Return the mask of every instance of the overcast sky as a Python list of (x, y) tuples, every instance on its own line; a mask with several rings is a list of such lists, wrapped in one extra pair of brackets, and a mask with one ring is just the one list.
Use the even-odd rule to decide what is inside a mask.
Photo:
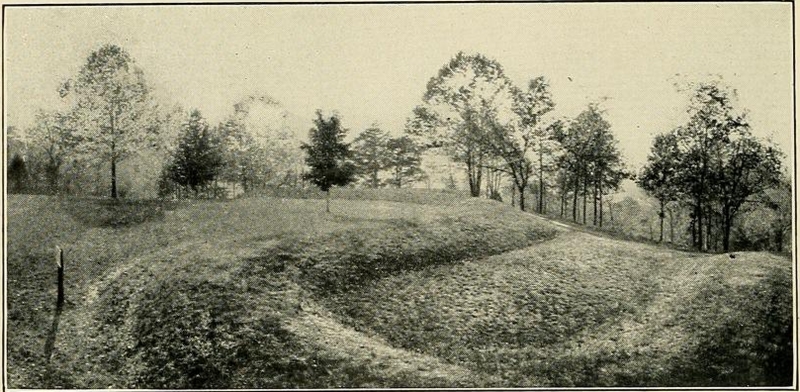
[(188, 108), (199, 108), (213, 124), (232, 111), (232, 104), (247, 93), (267, 93), (310, 127), (315, 109), (337, 110), (353, 134), (375, 122), (398, 134), (414, 106), (419, 104), (427, 82), (457, 51), (478, 52), (497, 60), (516, 83), (523, 87), (528, 79), (542, 74), (550, 80), (558, 115), (573, 117), (592, 101), (601, 101), (621, 149), (633, 168), (643, 164), (653, 136), (681, 124), (687, 98), (676, 91), (672, 84), (706, 79), (715, 74), (739, 91), (741, 107), (748, 109), (754, 134), (774, 140), (789, 155), (792, 148), (793, 114), (791, 3), (737, 3), (537, 4), (373, 5), (84, 7), (6, 8), (4, 41), (6, 125), (30, 126), (36, 109), (55, 108), (59, 101), (57, 90), (60, 82), (76, 74), (90, 53), (108, 42), (124, 47), (144, 70), (159, 96)]

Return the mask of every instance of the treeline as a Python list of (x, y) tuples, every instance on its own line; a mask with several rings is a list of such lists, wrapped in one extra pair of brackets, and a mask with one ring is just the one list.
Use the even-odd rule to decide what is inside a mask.
[[(173, 197), (219, 197), (244, 194), (260, 194), (276, 188), (309, 186), (307, 158), (292, 125), (285, 122), (286, 113), (272, 97), (255, 95), (246, 97), (233, 105), (233, 112), (217, 126), (210, 126), (198, 109), (187, 113), (182, 109), (158, 104), (142, 70), (125, 50), (115, 45), (106, 45), (91, 54), (77, 75), (67, 80), (58, 90), (64, 109), (37, 113), (34, 126), (24, 130), (12, 128), (8, 131), (10, 159), (8, 163), (9, 192), (16, 193), (107, 195), (114, 199), (123, 196), (135, 185), (155, 190), (148, 196)], [(354, 166), (354, 174), (364, 186), (409, 186), (425, 177), (420, 167), (422, 151), (407, 137), (392, 137), (374, 125), (360, 134), (348, 149), (347, 158)], [(318, 125), (319, 118), (312, 120)]]
[[(607, 196), (616, 193), (624, 180), (631, 179), (659, 202), (659, 241), (664, 242), (664, 220), (669, 215), (669, 242), (676, 243), (675, 226), (690, 235), (689, 245), (699, 250), (730, 251), (733, 235), (739, 248), (755, 248), (782, 251), (791, 226), (791, 187), (789, 178), (782, 174), (781, 153), (777, 148), (754, 137), (744, 113), (734, 110), (734, 94), (720, 82), (707, 82), (689, 86), (688, 122), (669, 133), (656, 137), (646, 166), (638, 173), (625, 166), (609, 123), (598, 103), (592, 103), (574, 119), (559, 117), (554, 114), (555, 105), (546, 80), (542, 75), (532, 78), (525, 89), (517, 87), (505, 74), (499, 63), (480, 54), (470, 55), (459, 53), (430, 79), (423, 100), (407, 123), (407, 133), (427, 147), (441, 150), (453, 160), (462, 164), (472, 196), (480, 196), (482, 183), (488, 188), (488, 197), (499, 198), (498, 185), (503, 177), (511, 183), (512, 205), (516, 200), (522, 210), (526, 209), (525, 193), (535, 196), (537, 212), (557, 215), (581, 223), (603, 227), (606, 209), (612, 222), (615, 207), (619, 213), (613, 229), (621, 227), (618, 220), (648, 222), (650, 212), (634, 200), (604, 204)], [(626, 215), (625, 207), (638, 211), (638, 216)], [(548, 201), (557, 203), (557, 209), (548, 206)], [(764, 227), (758, 228), (754, 221), (761, 222)]]
[[(638, 184), (659, 201), (660, 239), (663, 240), (664, 224), (667, 209), (681, 208), (688, 211), (692, 246), (699, 250), (720, 249), (726, 252), (731, 248), (731, 235), (736, 219), (751, 203), (779, 211), (784, 216), (774, 222), (775, 250), (782, 251), (783, 236), (790, 228), (787, 219), (791, 217), (790, 205), (791, 189), (788, 178), (781, 175), (781, 152), (773, 146), (767, 145), (753, 136), (745, 112), (736, 112), (733, 105), (734, 93), (718, 83), (702, 83), (694, 87), (688, 111), (690, 118), (687, 123), (655, 138), (647, 163), (638, 179)], [(784, 195), (783, 199), (777, 194), (782, 191)]]
[[(632, 231), (632, 220), (646, 226), (653, 213), (636, 200), (613, 200), (625, 180), (633, 180), (658, 202), (659, 241), (683, 243), (703, 251), (762, 247), (781, 251), (791, 228), (791, 184), (781, 173), (781, 152), (752, 136), (744, 111), (735, 111), (735, 95), (720, 83), (709, 82), (690, 86), (689, 122), (655, 138), (647, 164), (641, 171), (626, 167), (602, 105), (590, 102), (574, 119), (558, 115), (547, 78), (535, 75), (523, 88), (512, 83), (498, 62), (480, 54), (458, 53), (429, 80), (421, 104), (414, 108), (402, 135), (395, 136), (375, 125), (359, 133), (350, 144), (345, 142), (346, 129), (337, 115), (326, 118), (319, 111), (308, 134), (309, 143), (303, 143), (278, 102), (267, 96), (248, 96), (233, 105), (232, 113), (214, 127), (196, 110), (190, 112), (158, 103), (141, 69), (126, 51), (116, 45), (106, 45), (91, 54), (79, 72), (58, 89), (64, 109), (37, 114), (34, 127), (8, 130), (8, 166), (9, 192), (88, 194), (122, 197), (136, 185), (154, 190), (138, 197), (225, 197), (268, 193), (277, 188), (303, 189), (313, 185), (327, 192), (331, 186), (406, 187), (425, 181), (429, 188), (437, 175), (445, 188), (458, 188), (461, 181), (451, 165), (460, 166), (471, 196), (507, 201), (525, 211), (532, 196), (535, 211), (606, 229)], [(423, 157), (446, 156), (448, 168), (426, 166)]]
[(526, 211), (526, 195), (532, 188), (536, 197), (536, 211), (542, 213), (546, 210), (547, 195), (552, 192), (558, 195), (561, 217), (570, 214), (574, 221), (579, 222), (579, 204), (583, 211), (580, 219), (585, 223), (588, 197), (595, 213), (593, 224), (602, 225), (602, 203), (604, 195), (615, 192), (623, 179), (631, 177), (624, 165), (614, 137), (599, 105), (592, 103), (574, 119), (560, 118), (554, 114), (555, 104), (547, 81), (542, 75), (531, 79), (525, 89), (517, 86), (506, 76), (500, 63), (479, 54), (470, 55), (459, 53), (428, 82), (422, 104), (414, 108), (414, 115), (407, 123), (407, 133), (427, 147), (440, 149), (465, 167), (467, 180), (472, 196), (480, 196), (483, 181), (489, 189), (490, 197), (498, 198), (500, 178), (507, 178), (513, 186), (512, 201)]

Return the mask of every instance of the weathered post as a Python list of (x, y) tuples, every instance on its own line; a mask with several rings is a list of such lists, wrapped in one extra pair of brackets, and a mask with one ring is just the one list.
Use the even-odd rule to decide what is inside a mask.
[(65, 297), (64, 296), (64, 257), (63, 250), (60, 246), (56, 246), (56, 263), (58, 267), (57, 274), (57, 307), (61, 307), (63, 305)]

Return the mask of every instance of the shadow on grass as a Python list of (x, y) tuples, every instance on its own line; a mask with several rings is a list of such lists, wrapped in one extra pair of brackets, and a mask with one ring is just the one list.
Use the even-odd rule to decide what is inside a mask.
[(120, 200), (101, 198), (69, 198), (62, 200), (61, 207), (79, 222), (90, 227), (101, 227), (118, 228), (137, 225), (145, 222), (163, 220), (166, 211), (175, 210), (179, 203), (159, 200)]
[(46, 362), (49, 364), (54, 348), (57, 333), (62, 311), (64, 306), (60, 304), (56, 306), (51, 327), (48, 333), (44, 348), (44, 354)]

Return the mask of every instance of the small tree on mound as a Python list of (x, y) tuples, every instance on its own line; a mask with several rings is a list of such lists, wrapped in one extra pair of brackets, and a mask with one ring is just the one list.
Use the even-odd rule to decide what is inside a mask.
[(301, 148), (307, 152), (306, 162), (311, 168), (310, 172), (303, 174), (304, 179), (309, 180), (326, 193), (326, 212), (330, 212), (329, 203), (331, 186), (344, 186), (353, 181), (356, 170), (355, 166), (348, 160), (351, 154), (349, 147), (343, 140), (346, 134), (346, 130), (342, 128), (340, 119), (335, 114), (326, 120), (318, 109), (317, 117), (314, 121), (315, 127), (311, 129), (309, 134), (310, 144), (303, 143)]

